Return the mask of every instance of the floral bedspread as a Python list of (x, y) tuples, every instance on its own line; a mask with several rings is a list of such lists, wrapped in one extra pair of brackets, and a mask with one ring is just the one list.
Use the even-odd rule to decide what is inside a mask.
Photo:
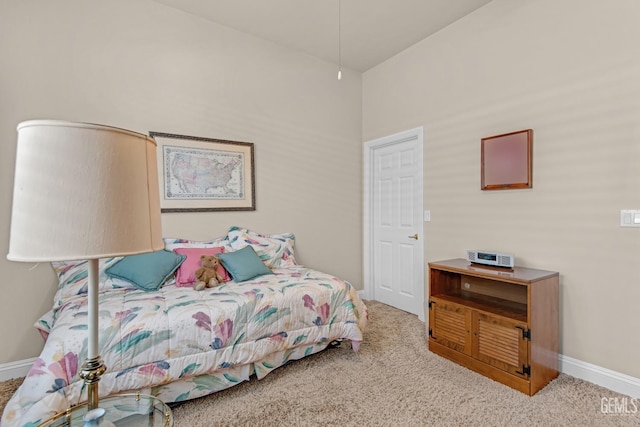
[[(347, 282), (317, 271), (300, 267), (274, 269), (272, 274), (242, 283), (228, 282), (219, 287), (199, 292), (170, 285), (153, 292), (129, 289), (109, 289), (99, 294), (99, 353), (108, 367), (99, 384), (99, 396), (134, 390), (156, 395), (168, 402), (183, 401), (221, 390), (248, 379), (254, 373), (260, 378), (290, 360), (298, 359), (321, 350), (338, 337), (350, 340), (355, 351), (362, 338), (362, 332), (367, 320), (367, 310), (354, 288)], [(79, 373), (87, 353), (87, 302), (83, 295), (67, 300), (50, 315), (49, 325), (48, 336), (43, 349), (21, 386), (6, 406), (2, 419), (2, 426), (33, 426), (62, 410), (85, 401), (87, 392)]]

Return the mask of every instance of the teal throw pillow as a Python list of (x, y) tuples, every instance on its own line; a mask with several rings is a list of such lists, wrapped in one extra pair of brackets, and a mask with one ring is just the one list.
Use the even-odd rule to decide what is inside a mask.
[(252, 246), (248, 246), (233, 252), (221, 253), (217, 255), (225, 269), (230, 273), (234, 281), (239, 282), (245, 281), (263, 275), (272, 273), (256, 253)]
[(186, 258), (186, 255), (177, 254), (171, 251), (163, 250), (155, 252), (126, 256), (116, 263), (105, 270), (106, 274), (111, 277), (118, 278), (129, 282), (141, 290), (152, 291), (159, 289), (165, 282), (177, 269)]

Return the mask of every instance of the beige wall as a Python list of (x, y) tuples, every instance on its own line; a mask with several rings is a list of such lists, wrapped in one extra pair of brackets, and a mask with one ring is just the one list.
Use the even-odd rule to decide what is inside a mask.
[[(558, 271), (561, 275), (561, 351), (564, 355), (640, 378), (640, 342), (637, 338), (640, 291), (640, 229), (619, 228), (620, 209), (640, 209), (640, 2), (633, 0), (606, 2), (599, 0), (496, 0), (363, 75), (363, 137), (364, 141), (424, 125), (425, 209), (431, 209), (432, 222), (425, 224), (427, 261), (465, 256), (465, 249), (491, 249), (515, 254), (518, 265)], [(480, 138), (528, 128), (533, 128), (533, 189), (484, 192), (480, 190)]]
[[(361, 74), (346, 71), (342, 81), (336, 82), (336, 66), (221, 27), (151, 1), (99, 0), (28, 1), (0, 0), (0, 58), (0, 254), (6, 254), (8, 248), (17, 123), (30, 119), (60, 119), (113, 125), (144, 133), (154, 131), (253, 142), (255, 146), (257, 208), (256, 212), (175, 213), (162, 215), (165, 236), (205, 239), (224, 234), (230, 225), (240, 225), (263, 233), (295, 232), (298, 260), (304, 264), (343, 277), (362, 289), (361, 174)], [(48, 264), (33, 265), (8, 262), (4, 255), (0, 256), (0, 364), (38, 356), (42, 343), (32, 324), (50, 308), (57, 281)]]

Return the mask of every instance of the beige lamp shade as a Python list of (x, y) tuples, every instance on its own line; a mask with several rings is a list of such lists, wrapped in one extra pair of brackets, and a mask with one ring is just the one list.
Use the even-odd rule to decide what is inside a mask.
[(155, 140), (145, 135), (109, 126), (50, 120), (37, 120), (19, 123), (9, 252), (6, 258), (16, 261), (55, 261), (99, 258), (148, 252), (163, 249), (161, 228)]

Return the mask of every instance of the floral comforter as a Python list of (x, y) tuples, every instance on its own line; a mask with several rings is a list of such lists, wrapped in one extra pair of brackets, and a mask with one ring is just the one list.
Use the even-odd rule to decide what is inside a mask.
[[(99, 396), (127, 391), (138, 390), (158, 396), (167, 402), (183, 401), (215, 392), (246, 380), (253, 374), (260, 378), (290, 360), (295, 360), (324, 349), (331, 341), (340, 338), (349, 339), (356, 351), (367, 319), (367, 310), (354, 288), (347, 282), (317, 271), (300, 267), (274, 269), (272, 274), (241, 283), (228, 282), (219, 287), (199, 292), (170, 285), (153, 292), (130, 289), (110, 289), (101, 291), (99, 298), (100, 316), (99, 341), (100, 353), (108, 369), (99, 383)], [(87, 353), (87, 303), (84, 295), (66, 300), (55, 312), (55, 319), (50, 326), (44, 348), (19, 389), (6, 406), (2, 419), (3, 427), (35, 425), (58, 412), (86, 400), (86, 388), (79, 374)]]

